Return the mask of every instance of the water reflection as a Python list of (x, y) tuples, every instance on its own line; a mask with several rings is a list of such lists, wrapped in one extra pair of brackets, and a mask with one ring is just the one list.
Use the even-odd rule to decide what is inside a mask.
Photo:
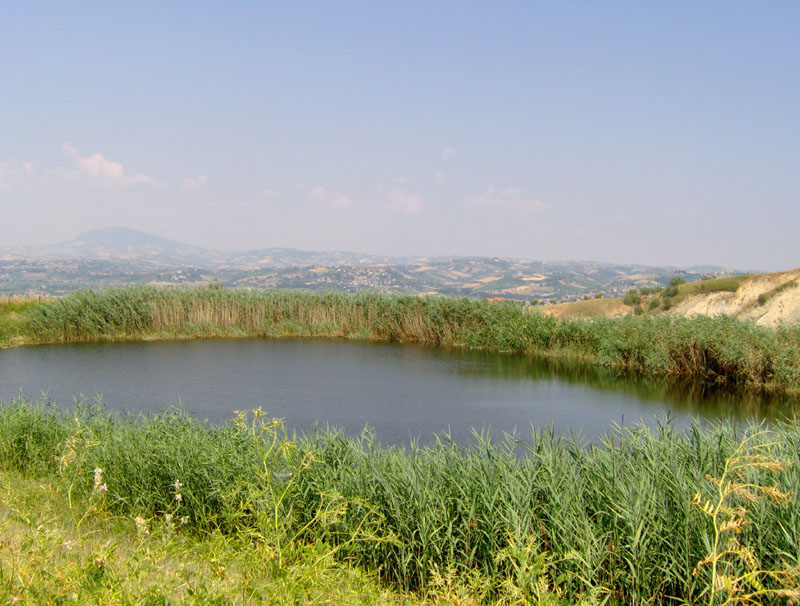
[(755, 390), (733, 389), (728, 386), (693, 380), (646, 376), (642, 374), (595, 366), (577, 361), (526, 355), (508, 355), (452, 348), (442, 348), (439, 355), (454, 362), (451, 367), (454, 372), (463, 376), (481, 376), (512, 380), (524, 380), (545, 381), (556, 379), (561, 382), (588, 387), (594, 390), (627, 394), (639, 399), (668, 405), (672, 408), (698, 414), (705, 418), (748, 418), (767, 419), (794, 416), (800, 408), (800, 397)]
[(498, 437), (504, 432), (529, 435), (531, 426), (581, 433), (589, 437), (605, 433), (612, 423), (634, 424), (642, 419), (651, 424), (669, 415), (674, 425), (685, 428), (693, 418), (747, 417), (771, 418), (798, 410), (797, 400), (725, 391), (697, 383), (671, 382), (561, 361), (514, 355), (380, 343), (304, 339), (232, 339), (228, 340), (78, 344), (26, 347), (0, 351), (0, 399), (10, 399), (21, 391), (33, 396), (43, 392), (60, 405), (70, 405), (74, 396), (101, 394), (108, 408), (152, 412), (180, 403), (191, 413), (216, 422), (230, 419), (234, 410), (261, 406), (271, 415), (286, 418), (287, 425), (301, 431), (329, 423), (356, 435), (368, 424), (383, 442), (404, 443), (415, 437), (426, 443), (436, 433), (447, 431), (457, 440), (468, 439), (474, 429), (491, 428)]

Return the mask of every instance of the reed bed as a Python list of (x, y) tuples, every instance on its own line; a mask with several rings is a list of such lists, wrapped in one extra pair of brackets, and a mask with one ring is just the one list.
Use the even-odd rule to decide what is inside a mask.
[[(785, 498), (740, 498), (730, 503), (748, 516), (735, 535), (761, 570), (780, 569), (787, 577), (761, 579), (764, 589), (790, 592), (800, 561), (800, 497), (794, 492), (800, 483), (800, 428), (796, 423), (776, 422), (769, 433), (762, 426), (720, 423), (679, 432), (666, 423), (654, 428), (617, 428), (597, 443), (586, 445), (548, 431), (533, 431), (529, 440), (494, 443), (479, 434), (470, 443), (457, 445), (445, 436), (429, 447), (383, 448), (366, 432), (357, 439), (333, 430), (298, 437), (287, 434), (280, 421), (267, 418), (261, 411), (239, 413), (231, 422), (213, 427), (176, 410), (149, 417), (125, 417), (83, 404), (69, 412), (19, 399), (0, 405), (0, 468), (33, 477), (57, 478), (71, 502), (82, 499), (126, 518), (180, 520), (180, 531), (201, 536), (219, 534), (242, 538), (279, 568), (308, 546), (373, 573), (387, 586), (420, 591), (445, 584), (484, 588), (484, 597), (535, 601), (557, 596), (566, 603), (679, 604), (706, 601), (712, 581), (710, 568), (702, 566), (715, 543), (715, 532), (699, 495), (713, 495), (746, 435), (754, 446), (768, 447), (769, 465), (745, 466), (737, 485), (763, 486)], [(749, 574), (747, 561), (728, 562), (731, 571)], [(781, 603), (777, 595), (763, 594), (758, 603)]]
[(790, 324), (773, 330), (729, 317), (701, 317), (652, 316), (558, 320), (522, 305), (461, 298), (328, 293), (320, 294), (276, 290), (255, 292), (210, 287), (179, 290), (132, 287), (99, 291), (83, 291), (21, 310), (13, 322), (0, 320), (0, 341), (52, 342), (103, 339), (129, 339), (171, 337), (248, 336), (325, 336), (392, 340), (578, 358), (587, 362), (654, 375), (697, 378), (731, 385), (797, 391), (800, 387), (800, 327)]

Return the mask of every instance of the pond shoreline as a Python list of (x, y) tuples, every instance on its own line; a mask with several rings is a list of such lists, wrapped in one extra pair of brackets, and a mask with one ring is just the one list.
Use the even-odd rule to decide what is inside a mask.
[(388, 296), (372, 294), (309, 293), (290, 291), (231, 291), (213, 287), (178, 290), (133, 287), (73, 293), (58, 300), (31, 304), (14, 315), (0, 316), (0, 343), (10, 346), (61, 342), (256, 337), (318, 337), (440, 345), (490, 351), (531, 354), (655, 376), (687, 377), (749, 390), (800, 395), (800, 327), (791, 326), (769, 329), (728, 317), (641, 317), (599, 318), (594, 320), (554, 319), (537, 310), (503, 302), (438, 297)]

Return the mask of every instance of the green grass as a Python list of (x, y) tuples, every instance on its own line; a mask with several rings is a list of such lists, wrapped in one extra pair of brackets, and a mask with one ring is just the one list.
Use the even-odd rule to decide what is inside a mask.
[(179, 520), (160, 518), (135, 518), (110, 512), (90, 497), (74, 501), (71, 509), (66, 507), (67, 498), (58, 477), (33, 477), (11, 471), (0, 471), (0, 600), (5, 604), (118, 604), (141, 605), (186, 604), (345, 604), (349, 605), (423, 603), (423, 600), (381, 588), (373, 577), (355, 568), (328, 558), (320, 561), (313, 549), (309, 549), (292, 566), (280, 571), (245, 536), (216, 533), (198, 534), (185, 531)]
[(793, 325), (772, 329), (729, 318), (650, 316), (584, 319), (566, 318), (559, 320), (524, 306), (464, 298), (303, 293), (288, 291), (235, 291), (216, 288), (173, 290), (136, 287), (98, 291), (83, 291), (22, 310), (5, 329), (5, 342), (61, 342), (86, 340), (234, 336), (318, 336), (378, 339), (576, 358), (591, 363), (653, 375), (696, 378), (737, 386), (795, 391), (800, 390), (800, 327)]
[(18, 335), (21, 329), (21, 313), (40, 304), (40, 298), (14, 297), (8, 296), (6, 297), (0, 297), (0, 347), (9, 344), (12, 337)]
[[(276, 580), (297, 571), (304, 583), (353, 574), (357, 586), (408, 597), (410, 591), (444, 603), (459, 596), (506, 603), (535, 603), (539, 600), (618, 604), (691, 603), (707, 599), (712, 571), (707, 567), (696, 568), (711, 552), (716, 529), (695, 505), (697, 494), (711, 495), (748, 431), (753, 445), (768, 447), (769, 461), (782, 462), (782, 469), (754, 467), (743, 476), (751, 484), (791, 493), (787, 503), (763, 499), (731, 501), (747, 510), (748, 523), (737, 536), (761, 569), (792, 571), (800, 562), (800, 498), (793, 492), (800, 483), (800, 427), (795, 423), (774, 423), (774, 434), (759, 434), (760, 426), (739, 427), (725, 423), (679, 432), (668, 426), (616, 429), (598, 443), (586, 446), (549, 432), (533, 432), (527, 443), (494, 443), (478, 436), (469, 444), (456, 445), (444, 437), (429, 447), (382, 448), (367, 433), (355, 439), (332, 430), (300, 438), (286, 434), (281, 422), (256, 413), (241, 413), (230, 423), (213, 427), (177, 411), (151, 417), (123, 417), (83, 405), (68, 413), (18, 400), (0, 406), (0, 470), (49, 485), (63, 507), (74, 513), (74, 525), (86, 537), (100, 513), (123, 522), (130, 535), (135, 517), (164, 531), (165, 515), (176, 528), (168, 530), (199, 554), (209, 542), (222, 541), (230, 550), (221, 566), (231, 571), (238, 549), (262, 567), (260, 577)], [(18, 576), (5, 558), (0, 591), (19, 591)], [(199, 562), (195, 579), (204, 579), (207, 591), (217, 591), (211, 566)]]
[(683, 284), (679, 286), (679, 295), (684, 296), (699, 294), (717, 292), (736, 292), (738, 289), (742, 280), (749, 276), (746, 275), (733, 276), (714, 278), (692, 282), (687, 284)]
[(664, 310), (668, 310), (693, 295), (721, 292), (728, 292), (735, 293), (739, 288), (742, 281), (751, 274), (740, 275), (706, 279), (687, 283), (683, 282), (672, 283), (664, 290), (655, 294), (650, 300), (648, 306), (651, 312), (661, 306)]

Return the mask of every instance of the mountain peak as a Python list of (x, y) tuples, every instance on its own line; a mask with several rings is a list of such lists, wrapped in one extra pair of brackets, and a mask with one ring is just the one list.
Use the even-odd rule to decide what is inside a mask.
[(159, 264), (174, 265), (204, 266), (218, 262), (224, 255), (215, 251), (191, 245), (123, 226), (112, 226), (104, 228), (92, 229), (79, 234), (75, 239), (53, 246), (46, 247), (47, 257), (74, 258), (112, 258), (134, 260), (144, 260)]

